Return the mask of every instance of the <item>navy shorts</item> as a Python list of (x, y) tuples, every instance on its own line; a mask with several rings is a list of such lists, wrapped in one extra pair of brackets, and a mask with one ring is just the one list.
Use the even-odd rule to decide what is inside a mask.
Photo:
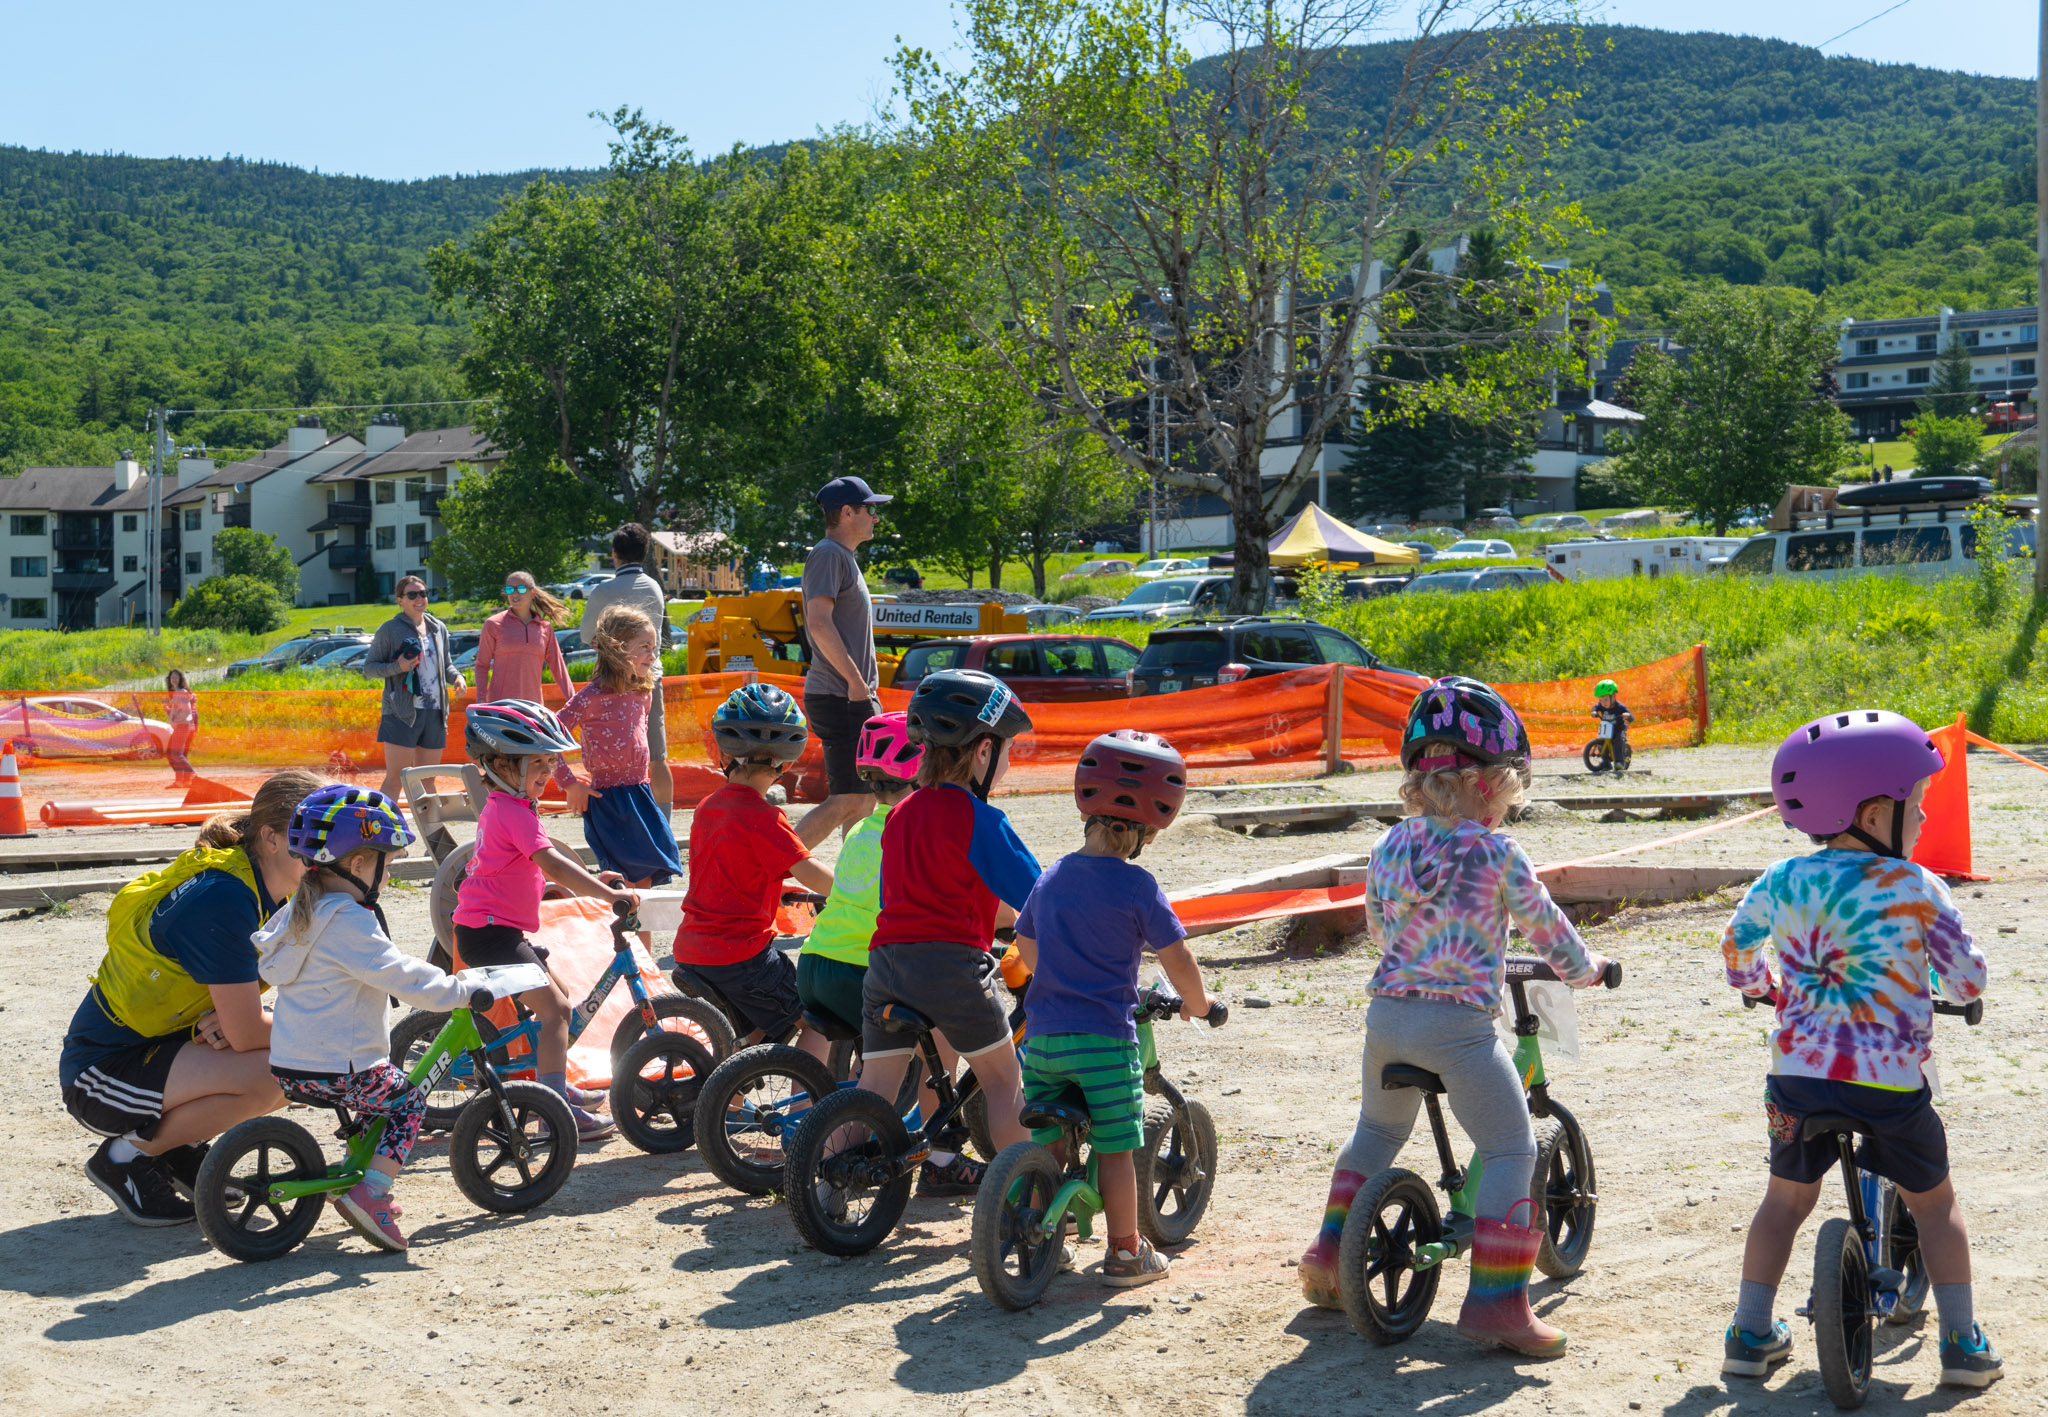
[(747, 1031), (759, 1031), (766, 1041), (780, 1042), (800, 1021), (802, 1006), (796, 984), (796, 970), (790, 959), (772, 944), (756, 956), (728, 965), (689, 964), (685, 966), (715, 986), (738, 1014)]
[(1765, 1108), (1770, 1143), (1769, 1174), (1798, 1184), (1822, 1180), (1839, 1161), (1838, 1145), (1832, 1136), (1800, 1140), (1803, 1118), (1824, 1113), (1845, 1115), (1870, 1125), (1873, 1135), (1859, 1137), (1855, 1158), (1860, 1168), (1887, 1177), (1908, 1192), (1927, 1192), (1940, 1184), (1950, 1173), (1945, 1128), (1933, 1107), (1931, 1089), (1924, 1085), (1916, 1092), (1897, 1091), (1848, 1082), (1775, 1074), (1767, 1078)]
[(387, 714), (380, 718), (376, 738), (377, 742), (403, 748), (442, 750), (446, 743), (446, 719), (440, 708), (417, 709), (412, 724)]

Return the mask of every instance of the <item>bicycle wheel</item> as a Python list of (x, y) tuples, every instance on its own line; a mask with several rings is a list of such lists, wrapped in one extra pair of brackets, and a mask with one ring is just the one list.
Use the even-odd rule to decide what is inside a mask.
[[(653, 995), (651, 999), (661, 1029), (683, 1033), (694, 1038), (705, 1047), (715, 1065), (732, 1056), (737, 1045), (730, 1023), (720, 1010), (709, 1004), (680, 994), (662, 993)], [(609, 1049), (615, 1076), (625, 1053), (648, 1032), (635, 1005), (619, 1023), (610, 1042)]]
[[(421, 1130), (440, 1133), (449, 1131), (470, 1101), (487, 1089), (468, 1072), (469, 1065), (463, 1064), (464, 1076), (457, 1076), (453, 1067), (428, 1096), (428, 1104)], [(426, 1053), (449, 1019), (446, 1013), (417, 1010), (400, 1021), (391, 1031), (390, 1062), (408, 1075), (418, 1059)], [(508, 1045), (492, 1046), (500, 1031), (481, 1013), (471, 1015), (493, 1068), (501, 1074), (514, 1071)]]
[(1377, 1173), (1354, 1195), (1340, 1242), (1339, 1285), (1345, 1310), (1355, 1328), (1376, 1345), (1387, 1346), (1412, 1336), (1426, 1319), (1440, 1280), (1441, 1264), (1416, 1270), (1417, 1247), (1441, 1239), (1442, 1225), (1435, 1197), (1429, 1185), (1413, 1172), (1397, 1167)]
[(502, 1084), (514, 1129), (508, 1131), (496, 1099), (488, 1091), (471, 1102), (458, 1119), (450, 1137), (450, 1169), (457, 1186), (479, 1208), (500, 1213), (524, 1212), (544, 1203), (562, 1189), (574, 1165), (578, 1144), (576, 1127), (567, 1103), (549, 1088), (538, 1083), (517, 1081)]
[(1567, 1278), (1580, 1272), (1590, 1248), (1597, 1205), (1594, 1165), (1589, 1145), (1574, 1118), (1553, 1103), (1558, 1120), (1539, 1131), (1536, 1162), (1532, 1174), (1531, 1199), (1545, 1232), (1535, 1262), (1543, 1274), (1553, 1278)]
[(1874, 1329), (1870, 1313), (1871, 1294), (1867, 1262), (1862, 1242), (1849, 1219), (1839, 1217), (1826, 1220), (1819, 1232), (1810, 1307), (1818, 1361), (1827, 1393), (1837, 1407), (1850, 1410), (1861, 1406), (1868, 1395), (1874, 1360)]
[(837, 1088), (825, 1064), (792, 1046), (765, 1044), (742, 1050), (715, 1067), (698, 1094), (694, 1116), (694, 1133), (699, 1152), (711, 1172), (734, 1189), (753, 1195), (767, 1195), (783, 1188), (785, 1145), (806, 1111)]
[(696, 1137), (694, 1117), (700, 1090), (715, 1068), (709, 1051), (690, 1034), (663, 1030), (646, 1036), (633, 1045), (615, 1067), (609, 1094), (609, 1110), (622, 1135), (635, 1147), (650, 1154), (676, 1153), (690, 1148)]
[(971, 1233), (971, 1254), (977, 1280), (989, 1299), (1006, 1310), (1019, 1311), (1038, 1302), (1060, 1269), (1060, 1223), (1048, 1210), (1064, 1179), (1062, 1167), (1047, 1148), (1026, 1140), (1006, 1148), (989, 1164), (975, 1201)]
[(1607, 740), (1595, 738), (1585, 745), (1582, 755), (1583, 763), (1589, 772), (1600, 773), (1607, 771), (1611, 763), (1611, 754)]
[(279, 1258), (298, 1246), (316, 1225), (326, 1198), (317, 1194), (278, 1204), (268, 1199), (271, 1186), (279, 1182), (317, 1179), (327, 1175), (327, 1165), (318, 1143), (303, 1127), (282, 1117), (265, 1116), (240, 1123), (211, 1144), (196, 1176), (193, 1197), (199, 1230), (215, 1249), (238, 1261), (257, 1262)]
[(1189, 1098), (1183, 1111), (1164, 1105), (1147, 1109), (1142, 1145), (1135, 1155), (1139, 1231), (1157, 1247), (1179, 1246), (1191, 1236), (1212, 1195), (1219, 1156), (1214, 1122), (1203, 1103)]
[(809, 1111), (785, 1147), (787, 1199), (800, 1238), (823, 1253), (845, 1257), (868, 1253), (889, 1235), (899, 1222), (912, 1189), (913, 1169), (895, 1164), (909, 1149), (910, 1139), (899, 1114), (879, 1095), (856, 1088), (838, 1089)]
[(1886, 1265), (1905, 1276), (1898, 1300), (1885, 1319), (1891, 1325), (1902, 1325), (1912, 1322), (1924, 1309), (1930, 1290), (1930, 1282), (1920, 1250), (1916, 1223), (1894, 1184), (1884, 1180), (1887, 1246)]

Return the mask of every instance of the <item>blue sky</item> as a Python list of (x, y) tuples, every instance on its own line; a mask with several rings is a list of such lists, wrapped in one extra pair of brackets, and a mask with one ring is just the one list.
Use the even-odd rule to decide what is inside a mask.
[[(358, 0), (350, 5), (192, 0), (181, 6), (102, 0), (93, 4), (10, 5), (6, 26), (11, 61), (0, 89), (0, 144), (151, 156), (237, 155), (386, 178), (602, 164), (603, 128), (588, 113), (636, 104), (689, 134), (700, 151), (806, 135), (841, 122), (861, 122), (888, 100), (895, 36), (929, 48), (948, 49), (955, 38), (948, 0), (785, 0), (763, 6), (646, 0), (584, 0), (573, 6), (518, 0), (457, 4)], [(1946, 13), (1955, 0), (1914, 0), (1872, 21), (1892, 0), (1723, 0), (1710, 8), (1712, 28), (1817, 44), (1863, 20), (1872, 20), (1826, 52), (2011, 76), (2032, 76), (2037, 49), (2033, 0), (1973, 0), (1965, 24)], [(1609, 0), (1597, 8), (1612, 22), (1676, 29), (1703, 28), (1709, 8), (1667, 0)]]

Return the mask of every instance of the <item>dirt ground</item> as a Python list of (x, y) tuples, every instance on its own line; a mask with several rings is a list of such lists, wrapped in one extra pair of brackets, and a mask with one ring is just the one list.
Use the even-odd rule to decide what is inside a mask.
[[(481, 1215), (452, 1186), (442, 1143), (423, 1143), (400, 1186), (415, 1246), (407, 1257), (376, 1254), (331, 1217), (290, 1257), (262, 1266), (225, 1261), (191, 1227), (147, 1231), (122, 1223), (81, 1172), (94, 1142), (61, 1112), (54, 1081), (61, 1032), (103, 945), (104, 895), (0, 922), (0, 1043), (26, 1078), (0, 1116), (14, 1204), (0, 1246), (0, 1398), (36, 1414), (363, 1411), (669, 1413), (682, 1401), (761, 1413), (1479, 1413), (1805, 1414), (1829, 1411), (1802, 1322), (1794, 1361), (1763, 1385), (1717, 1375), (1745, 1225), (1763, 1185), (1764, 1026), (1721, 983), (1717, 938), (1733, 897), (1627, 912), (1592, 929), (1594, 944), (1627, 964), (1627, 987), (1579, 996), (1583, 1062), (1553, 1065), (1553, 1091), (1586, 1125), (1600, 1170), (1598, 1231), (1583, 1275), (1536, 1286), (1538, 1308), (1572, 1337), (1568, 1355), (1545, 1364), (1472, 1347), (1452, 1330), (1467, 1270), (1454, 1264), (1419, 1338), (1401, 1349), (1372, 1348), (1340, 1316), (1304, 1306), (1292, 1264), (1317, 1222), (1333, 1153), (1353, 1122), (1368, 953), (1292, 958), (1271, 925), (1200, 939), (1196, 953), (1234, 1009), (1228, 1028), (1162, 1027), (1166, 1069), (1215, 1112), (1223, 1150), (1215, 1201), (1166, 1283), (1130, 1292), (1099, 1287), (1097, 1248), (1030, 1313), (1001, 1313), (979, 1293), (966, 1255), (969, 1209), (913, 1199), (903, 1229), (874, 1254), (842, 1264), (802, 1248), (778, 1205), (726, 1192), (692, 1154), (648, 1158), (618, 1139), (585, 1151), (565, 1191), (525, 1218)], [(2004, 759), (1972, 754), (1978, 869), (1995, 879), (1957, 888), (1968, 921), (1992, 959), (1993, 994), (1981, 1029), (1943, 1019), (1938, 1042), (1955, 1173), (1973, 1231), (1979, 1309), (2011, 1376), (1981, 1396), (1937, 1389), (1933, 1324), (1884, 1331), (1872, 1410), (2048, 1413), (2048, 1274), (2038, 1257), (2044, 1200), (2041, 1059), (2048, 1042), (2048, 780)], [(1192, 818), (1145, 855), (1170, 890), (1372, 843), (1380, 828), (1248, 840)], [(1570, 859), (1686, 829), (1663, 822), (1603, 823), (1553, 807), (1514, 829), (1538, 862)], [(1764, 752), (1718, 748), (1641, 755), (1630, 789), (1762, 786)], [(1769, 819), (1636, 858), (1666, 864), (1760, 864), (1800, 847)], [(1076, 843), (1071, 805), (1049, 796), (1007, 802), (1024, 837), (1046, 860)], [(1287, 796), (1391, 797), (1392, 775), (1368, 772)], [(425, 891), (394, 891), (392, 924), (425, 949)], [(1780, 1294), (1781, 1317), (1803, 1301), (1816, 1217)], [(1425, 1132), (1402, 1160), (1433, 1176)]]

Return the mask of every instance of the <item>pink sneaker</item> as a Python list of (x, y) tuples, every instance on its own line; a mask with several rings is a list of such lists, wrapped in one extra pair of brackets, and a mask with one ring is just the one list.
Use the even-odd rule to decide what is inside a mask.
[(398, 1228), (396, 1221), (401, 1211), (388, 1193), (382, 1197), (374, 1196), (362, 1181), (350, 1190), (334, 1197), (334, 1204), (353, 1229), (375, 1246), (386, 1251), (403, 1252), (408, 1249), (408, 1239)]

